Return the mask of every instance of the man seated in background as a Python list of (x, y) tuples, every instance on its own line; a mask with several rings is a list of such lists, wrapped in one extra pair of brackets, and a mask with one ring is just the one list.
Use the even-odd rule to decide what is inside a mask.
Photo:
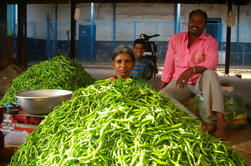
[(144, 69), (144, 65), (145, 65), (143, 61), (143, 54), (145, 51), (145, 44), (144, 40), (140, 39), (136, 39), (134, 42), (133, 49), (133, 51), (135, 55), (135, 62), (134, 67), (131, 73), (131, 74), (133, 77), (137, 77), (144, 78), (143, 73)]
[(214, 71), (217, 67), (218, 63), (218, 45), (216, 40), (208, 34), (204, 33), (206, 27), (207, 15), (204, 11), (198, 9), (191, 12), (189, 16), (188, 28), (188, 32), (182, 32), (174, 35), (170, 38), (164, 64), (164, 69), (163, 69), (160, 87), (160, 92), (181, 102), (182, 102), (189, 98), (195, 94), (198, 95), (202, 94), (205, 108), (204, 110), (199, 110), (200, 116), (202, 120), (202, 129), (207, 132), (211, 133), (222, 140), (225, 136), (224, 131), (224, 103), (218, 76)]

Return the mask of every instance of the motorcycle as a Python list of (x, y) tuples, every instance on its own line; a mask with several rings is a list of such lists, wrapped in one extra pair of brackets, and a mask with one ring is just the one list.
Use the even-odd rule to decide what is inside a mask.
[(159, 35), (160, 34), (156, 34), (148, 36), (149, 35), (144, 34), (140, 34), (139, 38), (143, 40), (144, 40), (145, 44), (145, 52), (143, 54), (143, 63), (145, 64), (143, 72), (143, 76), (146, 80), (150, 80), (153, 76), (154, 78), (158, 72), (157, 63), (157, 45), (152, 41), (150, 41), (148, 40), (154, 37), (158, 37)]

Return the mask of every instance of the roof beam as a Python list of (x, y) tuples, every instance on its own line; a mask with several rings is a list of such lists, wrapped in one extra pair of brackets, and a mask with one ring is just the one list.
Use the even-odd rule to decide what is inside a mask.
[[(227, 4), (227, 1), (229, 0), (77, 0), (74, 2), (79, 3), (92, 3), (90, 2), (97, 3), (173, 3), (192, 4)], [(27, 4), (53, 4), (57, 3), (60, 4), (64, 4), (71, 3), (71, 0), (26, 0), (27, 2)], [(232, 0), (232, 4), (235, 5), (246, 5), (251, 2), (251, 0)], [(0, 4), (17, 4), (21, 1), (24, 1), (22, 0), (0, 0)]]

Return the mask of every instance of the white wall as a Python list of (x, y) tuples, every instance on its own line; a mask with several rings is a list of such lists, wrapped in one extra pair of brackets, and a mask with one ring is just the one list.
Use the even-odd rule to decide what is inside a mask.
[[(120, 3), (121, 4), (117, 4), (116, 15), (116, 19), (119, 20), (123, 20), (134, 21), (133, 23), (129, 24), (125, 24), (125, 22), (122, 26), (118, 21), (117, 25), (121, 25), (120, 26), (117, 40), (133, 40), (137, 37), (134, 35), (139, 35), (143, 33), (151, 35), (158, 33), (160, 34), (160, 37), (154, 39), (154, 40), (158, 40), (165, 41), (174, 33), (174, 19), (175, 5), (173, 4), (156, 4), (152, 3), (144, 4), (140, 3), (138, 4), (128, 3), (124, 4)], [(128, 29), (127, 31), (126, 33), (126, 29)]]
[(46, 20), (46, 16), (48, 13), (52, 20), (54, 20), (54, 13), (55, 13), (54, 9), (54, 5), (46, 4), (35, 5), (31, 4), (33, 5), (27, 5), (27, 35), (28, 37), (32, 37), (40, 39), (45, 39), (46, 35), (46, 23), (45, 25)]
[[(174, 18), (175, 4), (165, 4), (153, 3), (149, 4), (135, 3), (118, 3), (116, 6), (116, 40), (134, 40), (135, 36), (144, 33), (151, 34), (158, 33), (162, 36), (155, 39), (161, 41), (166, 41), (174, 32)], [(40, 5), (28, 5), (27, 7), (28, 37), (33, 37), (42, 39), (46, 39), (46, 13), (48, 13), (51, 19), (55, 20), (55, 4)], [(96, 40), (112, 41), (113, 32), (112, 25), (113, 15), (113, 9), (112, 4), (106, 3), (95, 4), (95, 13), (96, 35)], [(222, 18), (224, 24), (227, 17), (227, 5), (211, 4), (181, 4), (181, 31), (187, 31), (187, 25), (186, 25), (190, 11), (199, 8), (207, 12), (209, 18)], [(240, 41), (251, 42), (251, 3), (248, 5), (240, 7)], [(58, 40), (67, 40), (66, 32), (70, 30), (70, 4), (64, 4), (62, 5), (58, 5)], [(88, 24), (90, 20), (90, 3), (83, 3), (76, 6), (80, 9), (80, 18), (77, 25), (82, 24)], [(237, 35), (237, 28), (235, 25), (232, 29), (232, 40), (235, 40)], [(225, 38), (226, 28), (223, 28), (223, 38)], [(237, 13), (237, 6), (233, 5), (233, 10)], [(78, 25), (77, 27), (77, 33), (78, 31)]]
[[(241, 6), (240, 9), (240, 24), (244, 24), (240, 27), (240, 36), (239, 36), (241, 40), (239, 41), (250, 42), (251, 42), (251, 2), (249, 5), (245, 6)], [(247, 25), (248, 24), (250, 25)], [(246, 33), (243, 33), (244, 32)]]

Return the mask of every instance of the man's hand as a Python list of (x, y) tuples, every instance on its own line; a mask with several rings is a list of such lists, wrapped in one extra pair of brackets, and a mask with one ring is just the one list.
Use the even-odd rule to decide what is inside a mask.
[(204, 71), (208, 69), (202, 66), (193, 66), (195, 67), (191, 67), (187, 69), (181, 74), (176, 82), (176, 84), (180, 86), (182, 88), (184, 88), (187, 84), (188, 79), (194, 74), (200, 74), (204, 72)]
[(176, 82), (176, 85), (179, 85), (180, 88), (182, 88), (186, 87), (188, 79), (194, 74), (194, 72), (192, 68), (189, 68), (186, 70), (181, 74)]

